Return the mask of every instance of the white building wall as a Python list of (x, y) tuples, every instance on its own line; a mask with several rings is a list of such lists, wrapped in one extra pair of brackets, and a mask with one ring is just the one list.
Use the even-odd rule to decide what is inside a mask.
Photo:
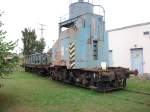
[(150, 23), (148, 24), (142, 24), (126, 27), (109, 31), (108, 30), (109, 44), (109, 50), (112, 50), (113, 60), (113, 66), (118, 67), (116, 66), (126, 67), (131, 69), (131, 52), (130, 50), (134, 48), (143, 48), (143, 65), (144, 73), (150, 73), (150, 35), (144, 35), (143, 32), (148, 31), (150, 31)]

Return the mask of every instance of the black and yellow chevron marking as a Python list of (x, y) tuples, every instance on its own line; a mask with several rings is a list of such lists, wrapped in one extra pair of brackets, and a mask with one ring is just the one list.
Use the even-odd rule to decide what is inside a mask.
[(74, 43), (70, 43), (69, 48), (69, 54), (70, 64), (70, 68), (74, 68), (75, 66), (75, 44)]

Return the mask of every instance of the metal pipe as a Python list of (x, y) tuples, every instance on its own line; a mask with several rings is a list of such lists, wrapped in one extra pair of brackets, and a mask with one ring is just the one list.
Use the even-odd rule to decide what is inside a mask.
[(104, 37), (105, 25), (105, 10), (103, 6), (99, 5), (92, 5), (95, 6), (100, 7), (103, 11), (104, 20), (103, 25), (104, 23), (103, 28), (103, 36), (102, 34), (103, 38), (102, 40), (104, 41)]
[(103, 10), (104, 18), (104, 23), (105, 21), (105, 10), (103, 6), (99, 5), (92, 5), (95, 6), (99, 7)]

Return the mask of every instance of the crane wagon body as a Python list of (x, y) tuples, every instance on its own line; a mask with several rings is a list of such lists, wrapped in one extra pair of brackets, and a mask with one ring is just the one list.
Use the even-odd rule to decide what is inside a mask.
[[(30, 55), (25, 57), (25, 61), (24, 66), (26, 71), (32, 72), (36, 72), (50, 75), (53, 79), (80, 86), (90, 88), (94, 88), (100, 91), (107, 91), (116, 89), (125, 88), (126, 86), (126, 80), (129, 76), (129, 74), (134, 73), (128, 69), (120, 67), (108, 67), (108, 36), (105, 30), (105, 11), (103, 7), (99, 5), (93, 5), (92, 3), (86, 2), (83, 0), (78, 1), (70, 4), (69, 11), (69, 18), (65, 20), (60, 21), (59, 26), (59, 38), (52, 47), (50, 53), (42, 54), (44, 53), (38, 53)], [(102, 8), (103, 15), (94, 13), (94, 7)]]

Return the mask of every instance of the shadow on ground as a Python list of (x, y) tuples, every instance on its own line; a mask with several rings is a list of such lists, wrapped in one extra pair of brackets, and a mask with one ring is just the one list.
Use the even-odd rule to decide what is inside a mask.
[[(15, 100), (13, 96), (14, 95), (4, 93), (0, 93), (0, 112), (4, 112), (5, 110), (9, 108), (14, 104), (15, 104)], [(1, 90), (0, 89), (0, 91), (1, 91)]]

